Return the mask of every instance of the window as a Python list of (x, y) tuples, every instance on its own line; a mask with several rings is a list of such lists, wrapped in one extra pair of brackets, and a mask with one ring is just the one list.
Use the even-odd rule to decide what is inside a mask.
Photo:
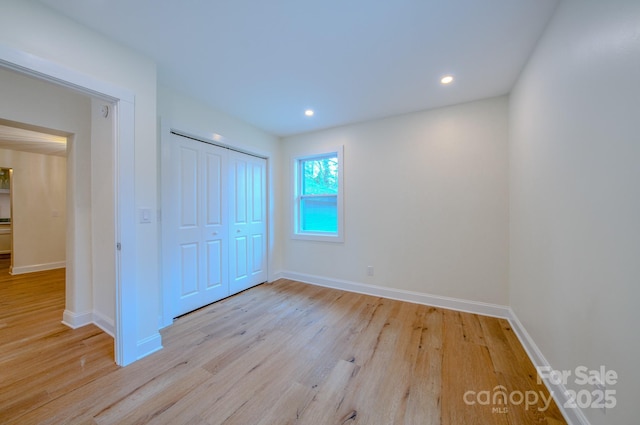
[(294, 207), (294, 228), (293, 237), (297, 239), (319, 240), (343, 242), (342, 197), (342, 146), (340, 148), (324, 153), (299, 156), (294, 159), (295, 183), (294, 194), (295, 198)]

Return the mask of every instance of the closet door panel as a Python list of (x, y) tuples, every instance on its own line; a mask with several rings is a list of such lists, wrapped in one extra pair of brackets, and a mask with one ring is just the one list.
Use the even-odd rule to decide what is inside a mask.
[(231, 228), (231, 233), (236, 241), (235, 247), (231, 249), (230, 276), (230, 290), (232, 294), (267, 281), (266, 262), (266, 160), (249, 155), (236, 152), (230, 152), (230, 159), (231, 193), (235, 194), (236, 199), (230, 202), (230, 216), (234, 217)]
[(203, 184), (202, 198), (203, 202), (203, 216), (202, 239), (207, 248), (203, 254), (204, 280), (202, 290), (204, 294), (201, 301), (207, 304), (225, 297), (229, 295), (228, 280), (228, 218), (226, 205), (228, 201), (226, 172), (227, 162), (227, 154), (226, 150), (215, 146), (200, 142), (202, 150), (203, 170), (202, 180)]
[[(228, 251), (227, 184), (226, 171), (227, 151), (221, 148), (176, 135), (172, 135), (171, 157), (173, 160), (170, 169), (175, 180), (172, 184), (170, 196), (178, 202), (163, 205), (168, 208), (164, 225), (169, 227), (166, 238), (169, 266), (169, 279), (171, 302), (169, 306), (174, 317), (181, 315), (228, 296)], [(163, 168), (163, 172), (170, 172)]]

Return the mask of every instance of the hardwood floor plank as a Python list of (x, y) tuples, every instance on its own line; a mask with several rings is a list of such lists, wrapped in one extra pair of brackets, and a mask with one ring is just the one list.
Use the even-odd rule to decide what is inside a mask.
[[(263, 345), (254, 349), (257, 355), (264, 359), (261, 363), (250, 368), (244, 365), (240, 368), (236, 368), (243, 376), (213, 405), (202, 416), (212, 424), (251, 423), (256, 411), (262, 411), (266, 408), (264, 404), (265, 398), (270, 404), (275, 403), (275, 399), (269, 400), (270, 396), (281, 393), (291, 381), (296, 379), (300, 367), (307, 369), (310, 364), (302, 353), (304, 348), (311, 341), (318, 338), (319, 333), (326, 327), (326, 323), (318, 320), (301, 320), (295, 314), (290, 320), (289, 329), (293, 323), (293, 331), (286, 332), (287, 336), (278, 338), (277, 345)], [(282, 332), (282, 324), (275, 323), (273, 333)], [(342, 297), (332, 297), (330, 312), (334, 311), (337, 304), (334, 300)]]
[(358, 373), (360, 367), (353, 362), (339, 360), (324, 383), (319, 386), (318, 390), (313, 399), (303, 411), (298, 420), (299, 423), (323, 425), (338, 424), (347, 423), (356, 417), (358, 412), (354, 409), (349, 409), (346, 411), (342, 408), (347, 394), (346, 392), (349, 387), (349, 383)]
[(300, 423), (300, 417), (317, 392), (317, 389), (299, 383), (294, 381), (287, 388), (283, 393), (279, 394), (279, 399), (270, 409), (266, 410), (256, 425), (269, 425), (273, 424), (286, 425), (292, 425)]
[[(369, 319), (364, 321), (367, 331), (359, 334), (359, 338), (355, 338), (346, 357), (360, 368), (357, 374), (346, 384), (344, 399), (334, 417), (335, 420), (347, 421), (345, 423), (364, 423), (368, 424), (387, 423), (389, 416), (393, 416), (396, 411), (396, 398), (385, 399), (385, 409), (380, 409), (379, 401), (385, 397), (384, 393), (388, 394), (386, 386), (393, 386), (395, 382), (385, 382), (385, 377), (389, 377), (395, 373), (391, 360), (396, 349), (396, 341), (398, 337), (396, 325), (405, 321), (408, 314), (402, 307), (402, 303), (393, 302), (388, 300), (377, 299), (375, 307), (371, 312)], [(399, 397), (404, 397), (402, 391)]]
[(147, 423), (161, 415), (184, 397), (188, 393), (197, 390), (198, 386), (209, 378), (209, 374), (201, 368), (193, 368), (185, 362), (177, 365), (133, 392), (128, 394), (120, 400), (99, 412), (93, 417), (98, 425), (116, 425), (124, 423)]
[[(418, 346), (408, 347), (414, 330), (412, 326), (406, 326), (412, 322), (412, 317), (418, 306), (414, 304), (392, 302), (392, 309), (379, 333), (371, 358), (363, 363), (357, 380), (359, 390), (355, 391), (357, 398), (353, 399), (351, 407), (345, 403), (344, 416), (348, 416), (349, 410), (357, 411), (357, 419), (355, 423), (367, 424), (402, 423), (411, 381), (411, 370), (404, 361), (405, 349), (415, 350)], [(385, 400), (385, 408), (380, 410), (380, 400)]]
[(210, 372), (208, 379), (201, 384), (198, 389), (187, 394), (159, 417), (154, 423), (176, 423), (189, 412), (198, 411), (200, 417), (210, 423), (220, 423), (226, 419), (225, 412), (244, 402), (236, 399), (233, 406), (223, 406), (223, 402), (228, 401), (228, 394), (243, 380), (252, 380), (255, 374), (259, 374), (272, 351), (286, 343), (288, 335), (278, 331), (266, 333), (261, 331), (256, 339), (256, 343), (241, 353), (224, 368)]
[(415, 424), (432, 425), (436, 425), (441, 424), (441, 398), (442, 378), (441, 374), (442, 366), (442, 349), (426, 346), (419, 350), (419, 354), (416, 359), (416, 362), (412, 370), (412, 376), (421, 378), (411, 380), (404, 421), (398, 423), (403, 423), (407, 425)]
[(544, 423), (556, 425), (565, 423), (555, 403), (542, 412), (536, 406), (508, 405), (506, 411), (491, 410), (493, 406), (465, 403), (465, 391), (492, 391), (499, 386), (520, 391), (541, 391), (533, 367), (507, 321), (319, 287), (283, 279), (251, 289), (179, 318), (162, 332), (164, 349), (123, 369), (113, 363), (113, 340), (93, 326), (72, 330), (60, 325), (64, 303), (64, 271), (54, 271), (14, 277), (0, 274), (0, 424), (201, 424), (316, 425), (320, 424), (405, 425), (513, 424)]
[(440, 395), (442, 383), (441, 373), (442, 367), (442, 341), (443, 331), (441, 311), (431, 307), (422, 306), (413, 325), (414, 329), (418, 331), (418, 339), (410, 375), (421, 379), (411, 379), (404, 421), (400, 422), (409, 425), (418, 423), (426, 425), (436, 425), (441, 423), (441, 399)]
[(297, 378), (299, 382), (312, 387), (316, 387), (326, 380), (338, 360), (353, 361), (354, 358), (350, 348), (360, 333), (360, 329), (353, 324), (362, 324), (360, 320), (353, 321), (353, 317), (366, 318), (372, 305), (362, 302), (363, 297), (355, 294), (350, 294), (337, 300), (336, 303), (341, 302), (346, 304), (339, 307), (341, 314), (335, 313), (335, 308), (330, 320), (325, 321), (326, 325), (306, 344), (300, 353), (306, 361), (306, 368), (301, 370)]
[(546, 423), (564, 419), (555, 404), (547, 402), (552, 398), (544, 385), (537, 382), (537, 372), (507, 321), (503, 320), (488, 320), (484, 317), (479, 317), (486, 338), (492, 348), (490, 353), (495, 374), (500, 385), (504, 387), (508, 394), (516, 393), (522, 396), (525, 401), (522, 409), (508, 409), (507, 415), (511, 424), (528, 423)]
[[(444, 330), (442, 370), (442, 424), (446, 425), (469, 424), (488, 425), (492, 424), (501, 425), (508, 424), (506, 416), (492, 411), (492, 405), (484, 405), (479, 402), (477, 396), (482, 391), (491, 391), (499, 385), (493, 370), (488, 348), (472, 342), (473, 338), (466, 334), (463, 324), (466, 313), (450, 311), (444, 311)], [(469, 396), (469, 391), (474, 392)]]
[[(13, 419), (43, 407), (56, 398), (117, 369), (113, 361), (113, 339), (93, 325), (73, 330), (61, 324), (64, 301), (65, 270), (61, 269), (13, 276), (8, 273), (8, 260), (0, 260), (0, 365), (0, 422), (4, 423), (5, 418)], [(17, 423), (29, 423), (18, 419)]]

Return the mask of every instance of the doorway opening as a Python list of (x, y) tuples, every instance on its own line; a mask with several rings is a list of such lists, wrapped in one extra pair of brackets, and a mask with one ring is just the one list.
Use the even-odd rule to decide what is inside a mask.
[[(109, 211), (113, 218), (115, 231), (112, 237), (113, 255), (116, 264), (113, 269), (114, 304), (113, 332), (115, 343), (115, 362), (120, 365), (126, 365), (138, 359), (141, 355), (137, 335), (136, 290), (136, 254), (135, 209), (133, 181), (135, 168), (134, 157), (134, 93), (69, 69), (34, 55), (0, 45), (0, 72), (11, 72), (30, 79), (33, 85), (46, 84), (92, 99), (104, 102), (109, 108), (113, 122), (109, 155), (101, 160), (111, 163), (112, 200), (113, 210)], [(89, 183), (82, 179), (82, 172), (91, 169), (91, 162), (83, 162), (77, 155), (82, 145), (77, 133), (73, 132), (70, 136), (68, 156), (69, 168), (67, 197), (68, 213), (68, 222), (75, 226), (68, 231), (72, 236), (67, 242), (67, 273), (71, 275), (66, 284), (66, 306), (64, 321), (72, 326), (82, 326), (95, 320), (91, 298), (92, 293), (78, 277), (92, 268), (90, 259), (86, 260), (87, 245), (78, 239), (91, 233), (90, 222), (87, 218), (87, 201), (91, 197), (75, 196)], [(64, 108), (57, 105), (42, 112), (39, 116), (43, 123), (48, 122)], [(13, 119), (13, 105), (9, 105), (7, 118)], [(161, 344), (159, 340), (154, 342), (154, 347)], [(91, 139), (89, 134), (85, 140)]]
[(9, 262), (8, 267), (9, 273), (15, 275), (65, 267), (67, 230), (66, 213), (67, 162), (66, 155), (67, 137), (58, 131), (36, 127), (23, 123), (0, 119), (0, 168), (0, 189), (0, 257)]

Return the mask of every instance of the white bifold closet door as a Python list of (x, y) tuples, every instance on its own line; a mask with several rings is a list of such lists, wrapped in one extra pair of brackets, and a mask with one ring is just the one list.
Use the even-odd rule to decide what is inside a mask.
[(171, 210), (165, 214), (165, 226), (169, 226), (170, 232), (168, 257), (163, 260), (172, 262), (170, 278), (173, 318), (263, 282), (267, 280), (266, 219), (266, 160), (181, 136), (172, 134), (171, 159), (175, 181), (169, 195), (173, 201), (163, 204)]
[(229, 275), (230, 293), (236, 293), (263, 282), (267, 280), (266, 231), (266, 163), (264, 159), (255, 157), (230, 150), (229, 155), (230, 180), (229, 185), (232, 191), (229, 202), (230, 232)]

